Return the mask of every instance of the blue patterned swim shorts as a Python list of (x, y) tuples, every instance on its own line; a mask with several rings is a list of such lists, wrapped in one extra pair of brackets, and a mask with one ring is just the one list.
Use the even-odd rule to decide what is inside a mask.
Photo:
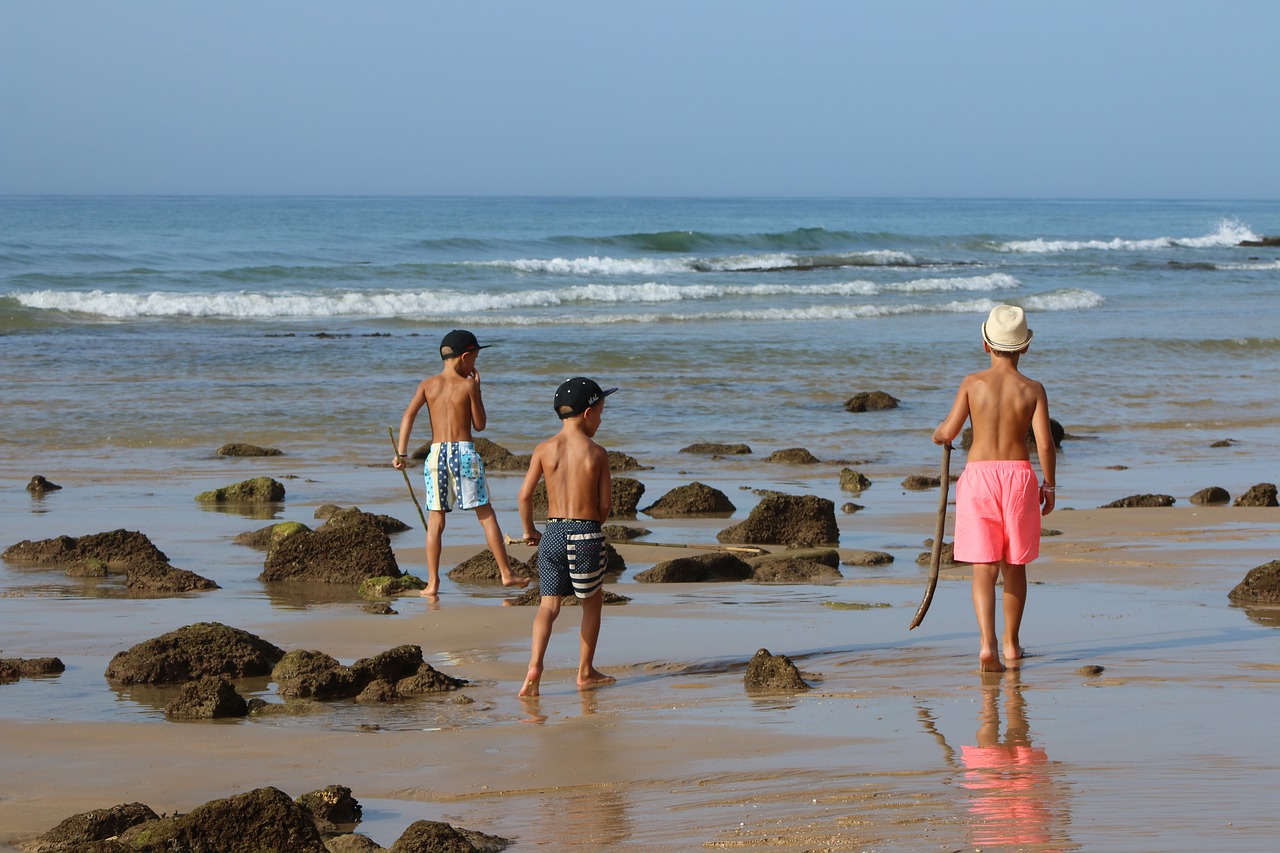
[(432, 443), (424, 465), (426, 492), (425, 506), (427, 510), (448, 512), (454, 509), (473, 509), (489, 504), (483, 462), (472, 441)]

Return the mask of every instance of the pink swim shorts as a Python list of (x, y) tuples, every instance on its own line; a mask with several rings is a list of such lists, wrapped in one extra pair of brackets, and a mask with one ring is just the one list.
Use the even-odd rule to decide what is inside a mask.
[(1029, 461), (1022, 460), (968, 461), (956, 487), (956, 517), (954, 541), (955, 560), (971, 563), (993, 563), (1026, 564), (1038, 558), (1041, 526), (1038, 480)]

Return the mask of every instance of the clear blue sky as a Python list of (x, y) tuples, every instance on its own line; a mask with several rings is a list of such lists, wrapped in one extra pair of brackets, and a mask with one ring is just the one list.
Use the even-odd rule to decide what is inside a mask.
[(1118, 0), (1073, 2), (645, 0), (399, 2), (4, 0), (0, 4), (0, 193), (639, 195), (1280, 198), (1280, 2)]

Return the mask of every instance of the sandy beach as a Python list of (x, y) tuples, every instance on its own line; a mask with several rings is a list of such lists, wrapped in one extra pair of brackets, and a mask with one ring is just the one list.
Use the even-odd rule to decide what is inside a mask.
[[(1271, 805), (1280, 793), (1280, 749), (1269, 734), (1280, 689), (1279, 610), (1235, 608), (1226, 595), (1250, 568), (1276, 557), (1278, 510), (1187, 506), (1153, 509), (1061, 509), (1048, 518), (1042, 558), (1034, 565), (1024, 637), (1030, 656), (1003, 675), (979, 675), (966, 570), (946, 570), (923, 626), (907, 632), (927, 574), (912, 559), (933, 527), (933, 512), (915, 510), (840, 517), (843, 552), (879, 545), (897, 557), (887, 568), (843, 567), (844, 580), (830, 585), (638, 584), (629, 579), (639, 570), (687, 549), (618, 545), (629, 569), (612, 589), (633, 599), (605, 611), (598, 666), (619, 679), (616, 686), (583, 692), (574, 686), (577, 613), (565, 609), (552, 640), (541, 698), (520, 700), (533, 609), (509, 606), (501, 589), (446, 586), (438, 604), (412, 595), (395, 599), (396, 616), (362, 614), (351, 595), (309, 601), (263, 592), (252, 578), (262, 554), (223, 543), (227, 533), (262, 524), (233, 514), (200, 513), (198, 526), (183, 535), (166, 515), (192, 511), (171, 498), (194, 484), (158, 488), (153, 509), (138, 512), (176, 565), (197, 570), (220, 564), (222, 591), (178, 598), (136, 599), (69, 592), (60, 573), (7, 569), (0, 648), (4, 657), (60, 656), (68, 672), (0, 685), (0, 849), (13, 850), (73, 813), (137, 800), (169, 813), (269, 784), (295, 796), (333, 783), (348, 786), (365, 808), (359, 831), (388, 847), (412, 821), (431, 818), (515, 840), (513, 848), (649, 850), (1262, 850), (1274, 841)], [(178, 626), (204, 620), (228, 622), (288, 649), (321, 649), (347, 663), (406, 642), (420, 645), (433, 666), (470, 682), (461, 692), (382, 706), (337, 701), (310, 713), (211, 723), (169, 723), (162, 710), (173, 689), (114, 689), (101, 675), (113, 653)], [(86, 479), (31, 513), (33, 531), (110, 529), (113, 513), (86, 514), (99, 486)], [(742, 685), (746, 663), (759, 647), (792, 657), (815, 689), (795, 694), (748, 694)], [(640, 517), (652, 541), (713, 543), (722, 519), (658, 522)], [(411, 518), (387, 471), (352, 473), (362, 487), (362, 507)], [(480, 531), (472, 518), (455, 517), (446, 536), (445, 567), (479, 551)], [(403, 569), (420, 573), (423, 559), (416, 530), (393, 540)], [(497, 487), (500, 515), (509, 529), (516, 523), (506, 496), (518, 481), (504, 477)], [(265, 679), (248, 679), (241, 692), (278, 701)], [(911, 500), (921, 509), (937, 499), (934, 492)]]

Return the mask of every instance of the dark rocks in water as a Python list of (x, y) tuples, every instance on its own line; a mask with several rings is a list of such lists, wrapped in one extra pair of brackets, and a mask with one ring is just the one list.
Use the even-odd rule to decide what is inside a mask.
[(318, 826), (323, 829), (327, 826), (358, 824), (362, 820), (363, 810), (361, 805), (353, 796), (350, 788), (340, 785), (329, 785), (322, 789), (306, 793), (297, 798), (296, 802), (311, 813)]
[(65, 665), (58, 657), (45, 657), (28, 659), (16, 658), (0, 658), (0, 683), (16, 680), (22, 677), (56, 675), (65, 671)]
[(607, 455), (609, 462), (609, 467), (611, 471), (643, 470), (649, 470), (653, 467), (643, 465), (633, 457), (625, 453), (613, 450), (608, 450)]
[(379, 845), (367, 836), (360, 834), (348, 833), (326, 839), (326, 847), (329, 853), (385, 853), (386, 848)]
[(745, 521), (721, 531), (716, 537), (721, 543), (795, 545), (804, 547), (831, 544), (839, 541), (839, 529), (835, 519), (834, 501), (810, 495), (802, 496), (771, 494), (764, 497), (751, 512)]
[(755, 583), (821, 583), (840, 579), (842, 575), (838, 568), (839, 560), (837, 551), (832, 550), (819, 553), (808, 552), (803, 555), (787, 553), (754, 558), (750, 562), (753, 567), (752, 575), (748, 580)]
[(641, 527), (635, 527), (619, 524), (604, 524), (601, 528), (607, 542), (625, 542), (651, 534), (649, 529)]
[(407, 827), (400, 837), (389, 849), (390, 853), (497, 853), (513, 843), (508, 839), (460, 829), (439, 821), (419, 820)]
[(842, 565), (865, 567), (871, 567), (885, 565), (894, 562), (894, 556), (886, 552), (874, 551), (856, 551), (847, 553), (842, 561)]
[(667, 492), (653, 504), (640, 510), (646, 514), (656, 518), (688, 517), (693, 516), (726, 516), (731, 514), (737, 509), (724, 492), (697, 481), (687, 485), (677, 487)]
[[(964, 564), (955, 560), (954, 555), (954, 543), (945, 541), (941, 547), (940, 560), (939, 567), (951, 567)], [(917, 564), (923, 566), (931, 566), (932, 558), (932, 550), (933, 540), (931, 538), (926, 540), (925, 545), (931, 550), (920, 553), (915, 560)]]
[(226, 503), (258, 503), (283, 501), (285, 497), (285, 486), (270, 477), (258, 477), (201, 493), (194, 499), (199, 502)]
[(636, 514), (636, 508), (645, 491), (645, 486), (636, 479), (621, 477), (611, 479), (611, 489), (612, 509), (609, 518), (634, 518)]
[(160, 818), (151, 808), (139, 802), (133, 802), (77, 814), (69, 817), (25, 846), (31, 853), (55, 853), (66, 850), (73, 851), (107, 849), (87, 847), (94, 842), (103, 842), (115, 838), (130, 828)]
[[(486, 438), (476, 436), (474, 443), (477, 453), (481, 458), (487, 471), (515, 471), (522, 472), (527, 470), (532, 454), (514, 454), (506, 448)], [(427, 444), (414, 453), (414, 458), (425, 459), (429, 452), (430, 444)]]
[(268, 550), (285, 537), (301, 531), (311, 532), (311, 528), (299, 522), (288, 521), (282, 522), (239, 534), (232, 539), (232, 543), (262, 550)]
[(165, 708), (165, 716), (172, 719), (207, 719), (244, 717), (248, 715), (248, 706), (245, 699), (237, 692), (234, 685), (225, 677), (209, 675), (183, 685), (179, 693)]
[(634, 581), (644, 583), (680, 583), (741, 581), (751, 577), (753, 570), (751, 565), (733, 553), (727, 552), (711, 552), (689, 557), (681, 557), (661, 562), (649, 569), (636, 575)]
[(26, 486), (26, 490), (35, 494), (42, 494), (54, 491), (61, 490), (63, 487), (49, 481), (42, 475), (34, 475)]
[(215, 453), (220, 456), (233, 457), (271, 457), (284, 455), (280, 449), (264, 447), (246, 443), (229, 443), (221, 446)]
[(172, 851), (228, 851), (288, 851), (292, 853), (328, 853), (310, 810), (298, 804), (277, 788), (266, 787), (228, 798), (208, 802), (185, 814), (162, 818), (135, 825), (121, 834), (118, 839), (125, 849), (142, 853), (168, 853)]
[(5, 550), (4, 560), (20, 563), (63, 567), (70, 577), (106, 577), (112, 572), (125, 572), (127, 588), (136, 591), (170, 593), (218, 589), (217, 583), (194, 573), (171, 566), (167, 557), (143, 532), (118, 530), (78, 537), (63, 536), (37, 541), (24, 540)]
[(740, 443), (736, 444), (701, 442), (683, 448), (678, 452), (705, 455), (748, 455), (752, 453), (751, 448), (746, 444)]
[(424, 661), (420, 646), (405, 644), (370, 658), (363, 658), (349, 666), (343, 665), (329, 655), (313, 650), (295, 650), (282, 657), (270, 674), (277, 684), (279, 695), (288, 699), (310, 698), (320, 700), (348, 699), (359, 696), (375, 682), (386, 682), (394, 688), (379, 694), (380, 701), (387, 701), (413, 695), (457, 689), (468, 682), (440, 673)]
[(1175, 498), (1169, 495), (1151, 494), (1135, 494), (1112, 502), (1100, 508), (1144, 508), (1172, 506), (1175, 502)]
[(1273, 236), (1269, 237), (1265, 236), (1255, 240), (1243, 240), (1236, 244), (1240, 247), (1275, 247), (1280, 246), (1280, 236)]
[(1221, 448), (1233, 446), (1235, 442), (1231, 439), (1224, 439), (1218, 440), (1210, 444), (1210, 448)]
[(365, 519), (372, 520), (385, 532), (389, 534), (402, 532), (412, 529), (409, 525), (391, 516), (382, 514), (367, 513), (356, 507), (343, 508), (332, 504), (327, 504), (315, 509), (314, 518), (337, 524), (345, 523), (359, 519)]
[(893, 409), (898, 407), (900, 400), (883, 391), (873, 391), (869, 392), (859, 392), (845, 402), (844, 406), (846, 411), (856, 413)]
[[(488, 548), (463, 561), (447, 573), (448, 577), (456, 582), (476, 584), (496, 584), (501, 582), (501, 573), (494, 555)], [(517, 576), (535, 579), (539, 578), (536, 563), (526, 563), (508, 554), (508, 560), (512, 573)]]
[(772, 691), (776, 690), (797, 691), (810, 690), (811, 686), (804, 680), (795, 664), (786, 655), (774, 655), (764, 648), (758, 650), (748, 664), (744, 678), (744, 685), (747, 690), (755, 690)]
[(1249, 488), (1247, 492), (1236, 499), (1233, 506), (1240, 507), (1273, 507), (1280, 506), (1280, 502), (1277, 501), (1277, 488), (1275, 484), (1267, 483), (1259, 483)]
[(910, 475), (902, 481), (901, 486), (905, 489), (913, 491), (922, 491), (941, 487), (941, 477), (917, 475)]
[[(536, 583), (517, 597), (508, 601), (512, 606), (539, 606), (541, 602), (541, 595)], [(611, 605), (624, 604), (630, 602), (631, 598), (616, 593), (604, 588), (602, 592), (602, 605)], [(575, 595), (569, 594), (561, 598), (561, 606), (578, 606), (581, 602)]]
[(839, 486), (841, 490), (855, 493), (859, 493), (872, 486), (872, 481), (859, 471), (849, 468), (845, 468), (841, 470), (839, 477)]
[(172, 684), (183, 683), (208, 675), (220, 675), (232, 678), (268, 675), (285, 654), (283, 650), (249, 632), (217, 623), (202, 622), (184, 627), (139, 644), (114, 656), (105, 672), (107, 679), (122, 684)]
[(397, 577), (385, 576), (368, 578), (361, 582), (357, 591), (360, 596), (366, 598), (390, 598), (411, 590), (417, 591), (426, 588), (426, 583), (416, 576), (409, 574), (403, 574)]
[(1280, 605), (1280, 559), (1252, 568), (1240, 583), (1233, 588), (1228, 595), (1229, 599), (1240, 603), (1274, 605)]
[(841, 505), (841, 512), (847, 515), (851, 515), (865, 508), (865, 505), (857, 504), (853, 502), (846, 502)]
[(1191, 504), (1198, 505), (1203, 505), (1222, 504), (1229, 503), (1231, 499), (1229, 493), (1221, 487), (1214, 486), (1204, 488), (1198, 491), (1189, 498)]
[(397, 615), (398, 611), (393, 608), (386, 601), (377, 601), (362, 605), (360, 609), (365, 612), (375, 615)]
[(1105, 670), (1104, 666), (1093, 664), (1095, 665), (1086, 665), (1082, 666), (1077, 669), (1077, 674), (1087, 677), (1093, 677), (1102, 674)]
[(280, 540), (270, 550), (258, 579), (264, 582), (295, 580), (329, 583), (358, 584), (367, 578), (383, 576), (400, 577), (403, 573), (398, 566), (388, 537), (377, 520), (369, 514), (353, 509), (335, 515), (315, 531), (301, 531)]
[(821, 461), (805, 448), (797, 447), (777, 450), (770, 454), (765, 461), (777, 463), (794, 464), (816, 464)]

